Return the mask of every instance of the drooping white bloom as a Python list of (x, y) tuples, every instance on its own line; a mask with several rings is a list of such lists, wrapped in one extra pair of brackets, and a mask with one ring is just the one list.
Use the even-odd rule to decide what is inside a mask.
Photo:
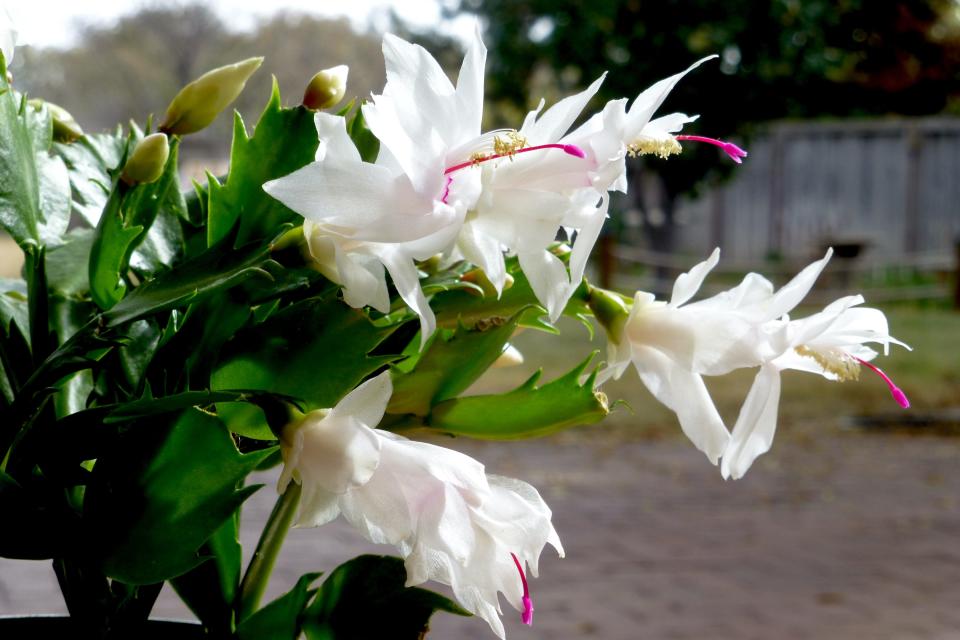
[(533, 619), (523, 566), (536, 576), (540, 553), (548, 542), (563, 556), (561, 543), (551, 523), (551, 512), (534, 487), (518, 480), (485, 474), (483, 464), (463, 454), (428, 443), (411, 441), (391, 433), (373, 428), (381, 419), (392, 392), (389, 373), (384, 373), (359, 386), (332, 409), (312, 412), (286, 429), (281, 440), (284, 467), (277, 487), (282, 492), (292, 480), (303, 485), (296, 526), (319, 526), (341, 515), (372, 542), (395, 545), (405, 560), (408, 587), (431, 579), (451, 586), (458, 601), (467, 609), (483, 618), (502, 639), (504, 631), (500, 616), (498, 592), (523, 615), (525, 623)]
[(776, 293), (771, 283), (757, 274), (748, 274), (738, 286), (701, 301), (689, 303), (719, 259), (718, 248), (708, 259), (677, 278), (669, 302), (659, 301), (650, 293), (638, 292), (622, 329), (622, 335), (610, 339), (608, 349), (608, 369), (600, 378), (619, 377), (630, 363), (634, 365), (642, 381), (655, 397), (676, 413), (685, 434), (715, 465), (727, 449), (730, 436), (703, 382), (703, 375), (722, 375), (739, 368), (754, 367), (774, 357), (777, 347), (770, 334), (776, 329), (770, 323), (793, 309), (807, 294), (832, 254), (810, 265)]
[(740, 479), (758, 456), (769, 450), (775, 433), (780, 390), (780, 371), (787, 369), (816, 373), (830, 380), (841, 381), (857, 379), (862, 365), (878, 374), (888, 385), (895, 400), (904, 408), (910, 407), (905, 394), (878, 368), (868, 362), (879, 354), (865, 343), (881, 344), (886, 355), (891, 343), (907, 346), (890, 336), (886, 318), (880, 310), (859, 307), (864, 301), (863, 296), (855, 295), (836, 300), (819, 313), (796, 321), (785, 318), (768, 323), (763, 330), (767, 336), (768, 354), (762, 363), (739, 414), (721, 464), (721, 472), (724, 478)]

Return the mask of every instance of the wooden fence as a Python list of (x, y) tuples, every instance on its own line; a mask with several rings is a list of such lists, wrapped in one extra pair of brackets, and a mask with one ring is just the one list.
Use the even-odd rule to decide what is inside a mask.
[[(956, 247), (960, 236), (960, 119), (941, 118), (897, 119), (862, 121), (776, 123), (749, 145), (750, 155), (726, 185), (707, 191), (700, 199), (678, 203), (675, 255), (658, 254), (641, 245), (608, 247), (618, 273), (637, 275), (637, 264), (658, 268), (662, 281), (665, 271), (680, 272), (718, 246), (723, 248), (722, 270), (734, 273), (756, 270), (783, 277), (830, 246), (843, 246), (856, 258), (836, 261), (830, 270), (837, 284), (869, 282), (879, 286), (872, 299), (905, 299), (949, 296), (952, 276), (957, 267)], [(882, 285), (892, 271), (905, 274), (899, 286)], [(633, 282), (662, 289), (649, 272)]]
[(728, 257), (754, 261), (771, 255), (806, 258), (823, 244), (852, 242), (863, 244), (866, 255), (878, 255), (890, 262), (904, 256), (929, 253), (950, 254), (960, 233), (960, 119), (932, 118), (865, 121), (777, 123), (771, 126), (767, 135), (750, 143), (750, 156), (728, 184), (708, 192), (699, 200), (680, 203), (678, 219), (685, 222), (678, 232), (678, 250), (699, 254), (715, 246), (722, 246)]

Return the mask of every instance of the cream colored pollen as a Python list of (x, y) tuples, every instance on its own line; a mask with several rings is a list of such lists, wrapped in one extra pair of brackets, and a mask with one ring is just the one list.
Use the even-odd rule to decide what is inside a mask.
[(639, 139), (627, 145), (627, 154), (631, 157), (652, 154), (666, 160), (669, 156), (681, 153), (682, 148), (679, 142), (672, 137), (665, 139)]
[(508, 131), (502, 136), (496, 136), (494, 139), (494, 155), (502, 155), (511, 156), (520, 150), (527, 146), (527, 139), (516, 131)]
[(811, 358), (819, 364), (824, 370), (837, 376), (837, 381), (859, 380), (860, 366), (856, 360), (844, 352), (836, 349), (830, 349), (825, 353), (811, 348), (801, 344), (794, 349), (798, 355)]

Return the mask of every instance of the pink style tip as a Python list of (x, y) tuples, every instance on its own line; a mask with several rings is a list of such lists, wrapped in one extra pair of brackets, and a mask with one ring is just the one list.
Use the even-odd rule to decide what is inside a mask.
[(564, 152), (570, 155), (581, 159), (585, 158), (585, 154), (582, 149), (581, 149), (575, 145), (566, 144), (562, 146)]
[(880, 368), (873, 364), (855, 356), (853, 357), (862, 365), (870, 369), (884, 380), (887, 385), (894, 400), (904, 409), (910, 408), (910, 403), (905, 393), (898, 387), (892, 381)]
[(524, 607), (524, 610), (521, 615), (522, 623), (528, 626), (533, 626), (533, 614), (534, 610), (531, 598), (525, 595), (522, 599)]
[(686, 141), (706, 143), (720, 148), (733, 161), (738, 164), (742, 164), (742, 158), (747, 157), (749, 153), (733, 143), (707, 137), (694, 135), (679, 135), (675, 137), (679, 141)]
[(520, 562), (516, 555), (511, 552), (511, 556), (519, 573), (523, 589), (523, 594), (522, 598), (523, 610), (521, 616), (522, 623), (528, 626), (532, 626), (534, 609), (530, 595), (526, 577)]

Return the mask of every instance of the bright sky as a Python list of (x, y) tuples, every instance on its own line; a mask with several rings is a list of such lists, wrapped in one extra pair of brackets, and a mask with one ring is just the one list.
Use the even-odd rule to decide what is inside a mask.
[[(369, 25), (380, 28), (391, 6), (405, 20), (419, 27), (441, 24), (440, 11), (437, 0), (209, 0), (206, 4), (215, 9), (229, 25), (240, 30), (249, 28), (257, 17), (271, 14), (283, 9), (334, 17), (347, 16), (359, 29)], [(100, 23), (108, 23), (119, 16), (130, 13), (145, 4), (170, 6), (183, 3), (172, 0), (164, 2), (137, 0), (0, 0), (0, 7), (6, 5), (20, 32), (19, 42), (36, 46), (69, 46), (72, 42), (74, 25), (78, 19)], [(444, 30), (461, 35), (469, 32), (471, 20), (463, 18), (442, 24)]]

